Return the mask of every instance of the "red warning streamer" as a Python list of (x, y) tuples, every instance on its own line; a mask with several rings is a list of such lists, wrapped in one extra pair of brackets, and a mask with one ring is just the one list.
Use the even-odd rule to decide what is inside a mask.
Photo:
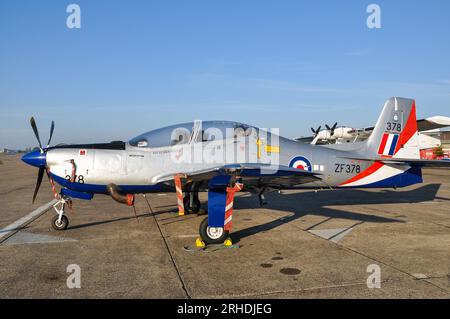
[(181, 177), (183, 176), (179, 175), (175, 175), (174, 178), (176, 190), (177, 200), (178, 208), (178, 212), (180, 216), (185, 214), (184, 206), (183, 201), (183, 195)]
[(234, 187), (227, 187), (226, 203), (225, 214), (224, 230), (230, 232), (232, 227), (232, 213), (233, 209), (234, 199), (235, 192), (238, 192), (242, 190), (244, 185), (241, 183), (236, 183)]

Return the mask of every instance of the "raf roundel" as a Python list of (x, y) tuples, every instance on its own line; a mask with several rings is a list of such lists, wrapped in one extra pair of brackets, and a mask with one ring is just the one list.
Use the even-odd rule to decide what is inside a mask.
[(310, 161), (306, 158), (302, 156), (297, 156), (291, 160), (289, 165), (290, 167), (308, 171), (312, 172), (312, 166)]

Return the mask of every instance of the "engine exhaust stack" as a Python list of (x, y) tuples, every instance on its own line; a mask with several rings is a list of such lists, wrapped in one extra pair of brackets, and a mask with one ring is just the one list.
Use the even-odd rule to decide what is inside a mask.
[(135, 197), (133, 194), (123, 194), (120, 190), (118, 186), (114, 184), (108, 184), (107, 187), (107, 191), (110, 196), (117, 202), (128, 205), (128, 206), (132, 206), (134, 205)]

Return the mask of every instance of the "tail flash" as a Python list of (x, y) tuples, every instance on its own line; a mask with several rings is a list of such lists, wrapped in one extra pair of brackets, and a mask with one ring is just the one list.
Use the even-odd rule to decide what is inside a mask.
[(403, 158), (419, 159), (420, 155), (417, 124), (415, 101), (411, 99), (399, 98), (391, 98), (385, 104), (382, 112), (370, 137), (367, 141), (367, 145), (368, 151), (377, 157), (386, 157), (390, 158), (394, 157)]

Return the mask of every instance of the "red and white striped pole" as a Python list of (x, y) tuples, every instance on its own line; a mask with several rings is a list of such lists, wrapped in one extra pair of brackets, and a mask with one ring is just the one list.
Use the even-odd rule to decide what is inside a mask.
[(225, 214), (224, 230), (230, 232), (232, 227), (232, 213), (233, 209), (234, 199), (235, 192), (237, 192), (241, 191), (243, 187), (243, 183), (236, 183), (234, 187), (227, 187), (226, 203)]
[(183, 199), (183, 195), (181, 177), (183, 176), (179, 175), (175, 175), (174, 178), (176, 191), (178, 208), (178, 212), (179, 216), (181, 216), (185, 214)]

